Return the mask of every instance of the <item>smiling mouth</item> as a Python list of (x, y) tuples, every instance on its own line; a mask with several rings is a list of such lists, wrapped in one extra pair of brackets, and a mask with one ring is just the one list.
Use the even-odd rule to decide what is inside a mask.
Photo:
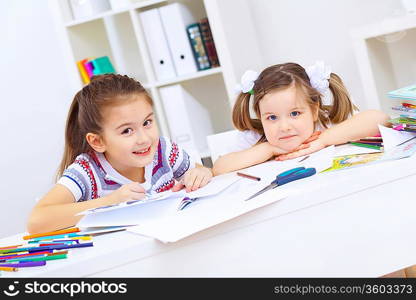
[(151, 149), (151, 146), (150, 146), (147, 148), (142, 150), (136, 151), (135, 151), (132, 153), (138, 156), (144, 156), (149, 154)]

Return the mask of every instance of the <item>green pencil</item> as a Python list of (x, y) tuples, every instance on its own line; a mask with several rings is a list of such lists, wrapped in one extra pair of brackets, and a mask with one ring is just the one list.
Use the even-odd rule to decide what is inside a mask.
[(365, 144), (353, 142), (350, 142), (350, 144), (361, 147), (372, 149), (378, 150), (382, 150), (382, 147), (374, 145)]
[(63, 259), (67, 258), (67, 254), (63, 254), (59, 255), (47, 256), (40, 257), (36, 257), (32, 258), (28, 257), (20, 258), (8, 259), (7, 262), (12, 262), (31, 261), (45, 261), (50, 260)]

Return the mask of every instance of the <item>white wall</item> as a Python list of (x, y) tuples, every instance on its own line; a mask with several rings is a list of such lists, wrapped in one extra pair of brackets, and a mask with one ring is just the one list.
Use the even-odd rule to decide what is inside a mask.
[(50, 13), (47, 0), (9, 0), (0, 2), (0, 35), (2, 39), (0, 51), (1, 59), (0, 88), (1, 86), (0, 133), (1, 138), (0, 157), (1, 214), (0, 223), (0, 237), (24, 231), (27, 216), (35, 202), (35, 198), (40, 196), (53, 184), (53, 175), (57, 168), (63, 148), (63, 131), (67, 111), (73, 92), (70, 87), (71, 83), (63, 62), (63, 53), (52, 15)]
[(289, 0), (248, 0), (251, 7), (265, 66), (286, 62), (296, 62), (304, 66), (309, 65), (320, 59), (332, 66), (332, 70), (342, 78), (357, 105), (362, 109), (366, 108), (363, 89), (359, 75), (349, 32), (354, 27), (381, 21), (385, 18), (402, 13), (401, 1), (395, 0)]

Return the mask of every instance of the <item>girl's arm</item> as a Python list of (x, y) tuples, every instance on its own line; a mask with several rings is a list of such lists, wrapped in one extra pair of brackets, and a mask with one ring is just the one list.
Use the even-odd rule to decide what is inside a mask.
[(134, 199), (139, 199), (144, 197), (144, 189), (137, 183), (131, 183), (122, 186), (114, 192), (104, 197), (86, 201), (76, 202), (74, 197), (70, 190), (61, 184), (57, 184), (36, 204), (31, 213), (28, 220), (27, 227), (29, 234), (33, 234), (53, 231), (73, 226), (83, 217), (75, 215), (85, 210), (102, 206), (114, 204)]
[(276, 155), (284, 153), (284, 151), (272, 146), (267, 142), (255, 145), (248, 149), (240, 151), (227, 154), (220, 157), (216, 160), (213, 166), (213, 172), (214, 176), (242, 169), (258, 164), (262, 163), (268, 160), (272, 157)]
[(350, 141), (357, 140), (361, 138), (372, 136), (379, 134), (378, 124), (387, 125), (387, 121), (389, 120), (389, 116), (382, 111), (374, 110), (369, 110), (357, 114), (346, 120), (334, 126), (323, 132), (320, 136), (321, 141), (325, 144), (325, 146), (342, 144)]
[(291, 153), (278, 156), (278, 160), (282, 160), (291, 159), (318, 151), (328, 146), (342, 144), (365, 137), (373, 136), (379, 133), (378, 124), (386, 125), (389, 118), (389, 116), (381, 111), (375, 110), (369, 110), (357, 114), (346, 120), (322, 132), (317, 140), (310, 143), (308, 148)]

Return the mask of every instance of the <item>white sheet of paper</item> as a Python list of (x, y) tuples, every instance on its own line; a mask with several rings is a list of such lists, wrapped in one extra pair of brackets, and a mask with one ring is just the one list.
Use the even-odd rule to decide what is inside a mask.
[(293, 192), (289, 189), (282, 190), (278, 189), (273, 189), (257, 197), (251, 201), (244, 201), (248, 194), (254, 193), (259, 189), (259, 185), (250, 184), (244, 188), (239, 187), (239, 191), (235, 191), (228, 197), (224, 198), (224, 195), (209, 198), (210, 201), (195, 202), (188, 208), (173, 215), (157, 220), (126, 229), (130, 232), (155, 238), (163, 242), (175, 242), (188, 236), (218, 224), (232, 219), (255, 209), (283, 199)]
[(178, 192), (166, 192), (158, 197), (158, 194), (146, 201), (123, 202), (117, 205), (92, 209), (82, 212), (84, 216), (77, 224), (78, 227), (122, 226), (141, 224), (155, 218), (160, 218), (167, 215), (175, 213), (180, 202), (185, 196), (192, 198), (204, 198), (212, 196), (222, 192), (234, 183), (242, 178), (233, 173), (213, 177), (209, 184), (200, 189), (186, 194), (184, 189)]
[(169, 198), (175, 198), (184, 197), (184, 191), (175, 192), (170, 191), (154, 194), (144, 199), (138, 200), (134, 200), (106, 206), (103, 206), (86, 210), (81, 212), (75, 215), (86, 215), (103, 212), (115, 210), (127, 207), (130, 207), (138, 205), (144, 205), (151, 202), (162, 200)]
[(146, 222), (150, 220), (159, 218), (176, 212), (179, 203), (183, 197), (172, 197), (158, 201), (149, 202), (142, 205), (126, 206), (112, 210), (93, 213), (85, 215), (77, 224), (76, 226), (81, 228), (90, 227), (119, 226), (137, 225)]
[(384, 151), (388, 151), (392, 149), (398, 145), (399, 144), (415, 136), (416, 136), (416, 133), (403, 131), (398, 131), (391, 128), (388, 128), (382, 125), (378, 125), (380, 133), (383, 139), (383, 145)]

